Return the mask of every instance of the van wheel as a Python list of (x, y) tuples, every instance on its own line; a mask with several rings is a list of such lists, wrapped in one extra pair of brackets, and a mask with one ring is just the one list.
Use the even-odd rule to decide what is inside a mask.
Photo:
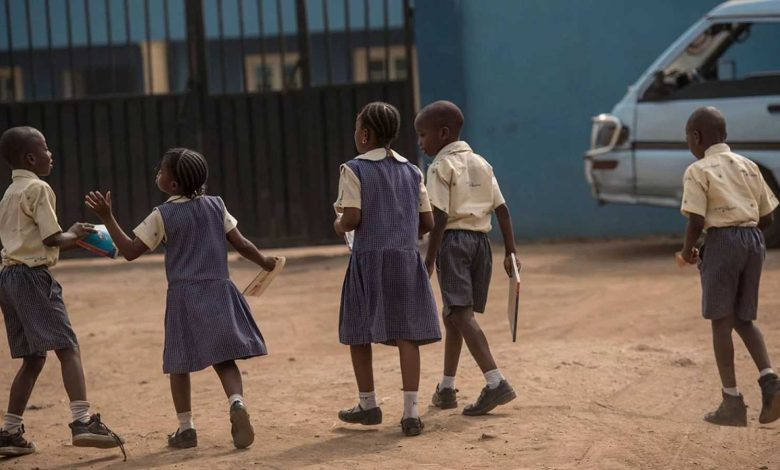
[[(780, 247), (780, 206), (773, 211), (774, 221), (772, 225), (764, 230), (764, 236), (767, 248), (776, 248)], [(765, 180), (775, 195), (780, 197), (780, 188), (771, 172), (767, 171), (762, 167), (760, 168)]]

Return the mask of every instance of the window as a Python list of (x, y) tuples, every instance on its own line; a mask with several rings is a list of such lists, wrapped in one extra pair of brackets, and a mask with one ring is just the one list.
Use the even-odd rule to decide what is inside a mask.
[[(354, 74), (353, 78), (355, 82), (395, 80), (404, 80), (408, 78), (408, 61), (406, 55), (406, 48), (402, 45), (395, 45), (387, 49), (383, 47), (378, 47), (370, 48), (368, 52), (368, 60), (366, 59), (366, 48), (358, 48), (353, 51)], [(388, 62), (390, 67), (389, 74), (386, 73), (385, 67)], [(412, 53), (414, 56), (415, 52), (413, 49)]]
[(780, 22), (760, 23), (729, 23), (715, 24), (697, 38), (668, 66), (656, 73), (654, 82), (644, 94), (643, 100), (653, 101), (753, 96), (780, 94)]
[(276, 53), (265, 54), (264, 57), (259, 54), (248, 54), (245, 58), (245, 71), (247, 79), (247, 92), (258, 92), (278, 90), (285, 88), (300, 88), (301, 84), (301, 73), (299, 65), (299, 53), (291, 52), (284, 55), (285, 66), (283, 74), (281, 63), (281, 55)]
[(9, 67), (0, 67), (0, 102), (17, 101), (23, 100), (23, 75), (20, 67), (14, 67), (13, 70)]

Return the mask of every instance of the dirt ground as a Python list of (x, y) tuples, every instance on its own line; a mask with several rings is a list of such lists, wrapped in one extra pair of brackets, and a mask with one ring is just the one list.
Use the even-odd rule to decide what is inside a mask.
[[(696, 268), (677, 269), (672, 257), (676, 239), (526, 245), (519, 247), (523, 270), (520, 329), (517, 343), (511, 343), (505, 313), (506, 279), (497, 260), (487, 314), (479, 318), (500, 367), (518, 392), (518, 399), (485, 417), (464, 417), (459, 410), (440, 411), (429, 406), (430, 396), (441, 374), (442, 343), (423, 347), (420, 408), (426, 427), (421, 437), (403, 438), (399, 426), (402, 403), (397, 352), (392, 347), (376, 346), (374, 355), (377, 392), (386, 422), (373, 428), (344, 425), (336, 419), (337, 410), (354, 404), (357, 395), (347, 348), (338, 343), (337, 332), (340, 289), (348, 257), (343, 247), (270, 251), (289, 255), (288, 267), (262, 298), (249, 300), (271, 353), (267, 357), (241, 362), (246, 397), (257, 435), (254, 446), (239, 452), (231, 444), (226, 402), (216, 375), (210, 369), (193, 375), (193, 409), (200, 442), (197, 449), (172, 451), (165, 448), (165, 436), (177, 426), (166, 377), (161, 372), (164, 306), (166, 286), (161, 256), (149, 256), (133, 263), (100, 259), (64, 261), (55, 268), (81, 345), (91, 401), (112, 429), (126, 436), (129, 459), (123, 464), (119, 450), (94, 450), (71, 447), (68, 428), (69, 412), (56, 358), (52, 353), (24, 416), (28, 433), (40, 450), (32, 456), (0, 460), (3, 468), (275, 468), (642, 468), (780, 468), (780, 454), (776, 453), (780, 424), (761, 426), (756, 422), (760, 404), (757, 374), (742, 344), (736, 348), (739, 383), (750, 408), (748, 428), (718, 427), (704, 423), (701, 416), (720, 402), (719, 383), (710, 344), (709, 326), (699, 315), (700, 290)], [(769, 252), (765, 266), (759, 318), (773, 358), (780, 360), (780, 251)], [(457, 381), (461, 406), (475, 399), (484, 380), (465, 348)], [(0, 339), (0, 398), (2, 405), (19, 362), (9, 360), (6, 338)], [(251, 263), (231, 257), (232, 278), (241, 287), (257, 272)]]

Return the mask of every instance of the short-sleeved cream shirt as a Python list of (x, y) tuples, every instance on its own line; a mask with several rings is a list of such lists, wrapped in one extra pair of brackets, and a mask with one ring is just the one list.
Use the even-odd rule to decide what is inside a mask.
[(777, 198), (767, 184), (756, 164), (743, 156), (732, 152), (727, 144), (716, 144), (707, 149), (704, 157), (690, 165), (685, 172), (683, 182), (683, 198), (681, 211), (684, 215), (697, 214), (705, 217), (705, 230), (711, 227), (756, 226), (760, 218), (769, 214), (778, 206)]
[[(340, 166), (340, 176), (338, 194), (338, 198), (334, 205), (334, 207), (338, 213), (343, 212), (343, 207), (361, 208), (361, 182), (348, 165), (344, 164)], [(431, 212), (431, 207), (423, 176), (419, 168), (415, 167), (420, 175), (418, 212)], [(385, 149), (374, 149), (364, 154), (357, 156), (356, 159), (361, 159), (375, 161), (379, 161), (387, 157), (387, 153)], [(392, 156), (398, 161), (404, 163), (409, 161), (396, 152), (391, 150)]]
[(494, 209), (506, 203), (504, 199), (490, 164), (482, 157), (474, 152), (466, 142), (459, 141), (448, 144), (440, 150), (427, 172), (427, 189), (433, 206), (448, 214), (447, 229), (455, 229), (485, 232), (491, 231), (491, 215)]
[[(163, 220), (159, 210), (156, 207), (133, 231), (136, 237), (142, 241), (151, 251), (156, 249), (165, 239), (165, 230)], [(225, 234), (237, 227), (237, 221), (225, 208), (224, 219), (224, 224)], [(190, 201), (189, 198), (182, 196), (172, 196), (165, 202), (170, 203), (182, 203)]]
[(56, 197), (51, 187), (34, 173), (26, 170), (17, 169), (12, 171), (12, 183), (7, 189), (0, 203), (0, 241), (3, 245), (2, 256), (2, 265), (24, 264), (31, 267), (46, 265), (53, 266), (58, 262), (59, 247), (49, 247), (43, 244), (43, 240), (62, 231), (56, 216)]

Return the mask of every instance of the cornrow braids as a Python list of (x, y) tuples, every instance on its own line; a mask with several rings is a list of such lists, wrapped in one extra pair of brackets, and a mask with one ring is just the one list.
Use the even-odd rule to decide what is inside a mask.
[(205, 158), (198, 152), (185, 148), (171, 148), (164, 154), (162, 163), (171, 171), (171, 177), (181, 186), (181, 195), (191, 199), (206, 193), (206, 183), (208, 176), (208, 167)]
[(400, 130), (401, 118), (398, 109), (389, 103), (381, 102), (373, 102), (366, 105), (360, 112), (358, 116), (363, 126), (369, 129), (375, 134), (378, 144), (384, 147), (389, 147), (398, 137)]

